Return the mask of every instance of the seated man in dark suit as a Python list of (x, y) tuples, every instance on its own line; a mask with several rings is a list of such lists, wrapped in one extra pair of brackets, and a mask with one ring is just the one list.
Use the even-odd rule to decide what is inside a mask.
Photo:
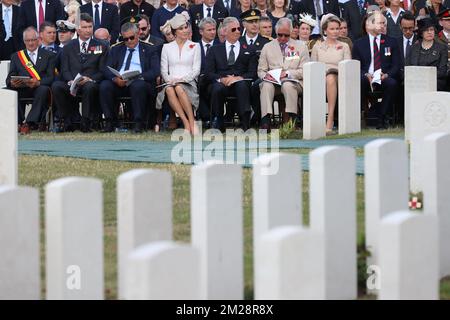
[(54, 101), (64, 121), (64, 126), (63, 130), (68, 131), (73, 130), (72, 124), (70, 118), (73, 113), (73, 98), (70, 92), (70, 87), (73, 81), (79, 73), (82, 77), (81, 81), (77, 85), (77, 94), (80, 94), (82, 99), (82, 115), (81, 130), (84, 132), (90, 132), (90, 123), (98, 113), (96, 109), (98, 97), (98, 91), (99, 83), (103, 78), (103, 72), (105, 65), (108, 52), (108, 47), (102, 42), (92, 38), (93, 32), (93, 19), (87, 14), (80, 14), (80, 25), (77, 31), (79, 38), (73, 40), (64, 46), (61, 58), (61, 77), (60, 81), (55, 81), (52, 86)]
[(94, 32), (100, 28), (106, 28), (109, 32), (111, 36), (111, 44), (113, 44), (117, 41), (119, 34), (120, 23), (118, 10), (117, 6), (110, 4), (106, 3), (101, 0), (92, 0), (92, 2), (84, 5), (80, 6), (80, 12), (89, 14), (93, 18), (93, 22)]
[(380, 11), (375, 11), (367, 17), (366, 25), (367, 35), (354, 42), (352, 53), (353, 59), (360, 61), (361, 71), (361, 94), (362, 104), (366, 102), (369, 91), (382, 91), (382, 100), (378, 114), (378, 122), (377, 129), (387, 129), (386, 117), (387, 113), (392, 109), (392, 104), (396, 95), (400, 66), (400, 53), (396, 39), (391, 38), (382, 34), (381, 33), (386, 24), (386, 19)]
[(217, 23), (213, 18), (207, 17), (201, 20), (198, 25), (199, 31), (201, 36), (201, 40), (199, 42), (201, 50), (201, 70), (199, 78), (199, 108), (197, 114), (197, 119), (201, 119), (206, 124), (210, 119), (210, 101), (208, 92), (208, 88), (209, 84), (205, 73), (206, 69), (206, 56), (210, 49), (213, 45), (220, 44), (216, 36), (216, 29)]
[(151, 27), (149, 17), (143, 14), (142, 14), (135, 17), (134, 17), (139, 29), (139, 39), (153, 46), (159, 46), (159, 52), (161, 52), (164, 41), (160, 38), (157, 37), (150, 34)]
[(225, 43), (216, 45), (210, 48), (206, 58), (206, 70), (207, 78), (211, 86), (211, 99), (213, 118), (212, 127), (218, 129), (224, 129), (223, 120), (225, 98), (229, 96), (234, 96), (237, 100), (238, 112), (243, 131), (249, 129), (249, 123), (251, 110), (250, 103), (250, 88), (251, 82), (243, 79), (256, 79), (257, 61), (257, 57), (254, 49), (250, 47), (245, 47), (241, 45), (239, 41), (241, 29), (239, 22), (235, 17), (226, 17), (223, 22), (223, 26), (226, 31), (226, 39)]
[(28, 0), (22, 2), (20, 6), (19, 15), (19, 25), (20, 23), (19, 31), (23, 30), (28, 27), (31, 26), (35, 27), (38, 31), (41, 24), (45, 21), (51, 22), (55, 25), (57, 20), (64, 19), (65, 15), (63, 8), (62, 2), (58, 0)]
[[(18, 98), (33, 98), (32, 108), (26, 119), (26, 123), (22, 125), (25, 113), (25, 104), (19, 103), (18, 118), (19, 125), (21, 125), (21, 132), (27, 133), (32, 129), (36, 129), (39, 123), (41, 129), (45, 127), (43, 122), (48, 104), (49, 93), (50, 86), (54, 79), (55, 59), (55, 55), (39, 47), (38, 33), (34, 27), (28, 27), (23, 33), (23, 37), (26, 49), (13, 54), (11, 58), (10, 71), (6, 80), (7, 88), (18, 91)], [(11, 78), (17, 76), (30, 77), (25, 80)]]
[(191, 18), (192, 26), (192, 33), (193, 31), (192, 40), (198, 42), (201, 37), (198, 24), (204, 18), (209, 17), (214, 19), (218, 26), (228, 15), (227, 10), (216, 0), (204, 0), (202, 4), (193, 5), (189, 9), (189, 14)]
[[(259, 61), (259, 57), (262, 49), (266, 43), (270, 42), (269, 38), (264, 37), (259, 34), (261, 13), (258, 9), (251, 9), (242, 13), (240, 17), (244, 27), (246, 31), (246, 34), (240, 38), (241, 45), (248, 46), (254, 48), (256, 52), (257, 56), (257, 61)], [(261, 79), (257, 79), (251, 86), (251, 102), (253, 111), (253, 115), (251, 119), (251, 124), (254, 125), (258, 124), (261, 117), (260, 92), (260, 87)]]
[(148, 113), (148, 105), (154, 112), (156, 95), (155, 84), (156, 78), (160, 73), (160, 62), (157, 49), (139, 40), (137, 25), (129, 22), (121, 27), (122, 42), (112, 47), (108, 56), (107, 65), (121, 73), (134, 70), (139, 71), (140, 76), (128, 81), (114, 74), (107, 68), (105, 70), (105, 80), (102, 81), (100, 87), (100, 103), (106, 121), (105, 132), (112, 132), (117, 119), (115, 98), (119, 96), (131, 96), (131, 103), (133, 115), (133, 119), (135, 123), (135, 132), (139, 133), (143, 131)]

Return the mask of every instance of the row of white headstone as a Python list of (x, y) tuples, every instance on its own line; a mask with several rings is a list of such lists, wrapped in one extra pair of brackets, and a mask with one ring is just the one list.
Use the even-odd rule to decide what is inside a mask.
[[(242, 169), (239, 165), (204, 163), (191, 168), (191, 244), (179, 244), (172, 241), (172, 182), (170, 172), (139, 169), (122, 174), (117, 181), (118, 290), (120, 299), (244, 299), (244, 250)], [(357, 232), (355, 151), (348, 147), (321, 147), (310, 153), (310, 226), (302, 225), (302, 172), (300, 156), (291, 154), (271, 154), (258, 157), (253, 169), (254, 299), (357, 299)], [(450, 198), (447, 194), (450, 186), (450, 134), (433, 134), (424, 141), (425, 165), (430, 169), (424, 187), (425, 213), (408, 212), (408, 160), (406, 144), (400, 140), (380, 139), (365, 145), (365, 229), (367, 249), (372, 253), (368, 263), (378, 267), (378, 297), (382, 299), (439, 299), (439, 279), (450, 274)], [(45, 266), (47, 299), (104, 299), (103, 195), (101, 180), (90, 178), (67, 177), (50, 182), (45, 189)], [(27, 187), (1, 186), (0, 194), (0, 299), (39, 299), (41, 295), (39, 256), (40, 252), (39, 195), (36, 189)], [(278, 164), (278, 172), (267, 176), (267, 167)]]

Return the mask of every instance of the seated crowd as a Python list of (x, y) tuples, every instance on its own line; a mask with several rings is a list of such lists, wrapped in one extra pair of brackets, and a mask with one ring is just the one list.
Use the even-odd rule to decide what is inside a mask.
[[(202, 121), (203, 126), (223, 130), (236, 116), (243, 131), (253, 127), (270, 130), (273, 123), (274, 101), (278, 101), (283, 120), (302, 125), (303, 66), (308, 61), (318, 61), (326, 64), (327, 134), (336, 129), (338, 108), (338, 63), (348, 59), (360, 60), (361, 76), (361, 108), (374, 114), (376, 129), (387, 129), (394, 112), (401, 118), (404, 98), (403, 93), (404, 66), (436, 66), (438, 91), (450, 91), (449, 69), (450, 57), (450, 11), (442, 1), (352, 0), (340, 4), (337, 0), (196, 0), (192, 2), (173, 0), (151, 4), (143, 0), (117, 1), (25, 0), (17, 5), (15, 0), (1, 0), (0, 53), (2, 60), (10, 60), (10, 70), (6, 80), (7, 88), (18, 91), (19, 105), (18, 115), (19, 132), (26, 133), (32, 130), (47, 130), (46, 111), (50, 108), (58, 131), (73, 131), (79, 127), (82, 132), (97, 130), (112, 132), (126, 120), (132, 122), (134, 133), (182, 126), (188, 134), (199, 134), (198, 121)], [(32, 104), (30, 112), (26, 115), (25, 104)]]

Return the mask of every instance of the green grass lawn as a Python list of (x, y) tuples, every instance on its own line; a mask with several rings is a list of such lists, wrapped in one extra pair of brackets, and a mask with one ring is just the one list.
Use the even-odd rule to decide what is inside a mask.
[[(83, 176), (96, 177), (103, 181), (104, 195), (105, 258), (105, 294), (108, 299), (117, 299), (116, 266), (117, 257), (116, 192), (116, 180), (119, 175), (129, 170), (139, 168), (149, 168), (167, 170), (171, 172), (173, 179), (173, 236), (175, 241), (190, 242), (190, 166), (180, 165), (88, 160), (58, 157), (20, 155), (19, 160), (19, 184), (39, 188), (41, 201), (41, 221), (42, 231), (44, 231), (43, 207), (44, 203), (44, 188), (47, 183), (55, 179), (68, 176)], [(243, 169), (243, 176), (244, 193), (243, 197), (244, 219), (244, 244), (245, 256), (244, 261), (245, 275), (245, 299), (253, 299), (252, 268), (252, 186), (251, 181), (252, 173), (251, 169)], [(25, 139), (69, 139), (77, 140), (98, 139), (161, 139), (161, 141), (170, 140), (169, 133), (136, 135), (128, 134), (84, 134), (74, 133), (65, 135), (41, 134), (33, 134), (25, 137)], [(364, 223), (364, 176), (357, 176), (357, 202), (358, 244), (360, 256), (363, 257)], [(303, 175), (303, 222), (308, 225), (309, 198), (308, 193), (309, 175), (306, 171)], [(450, 299), (450, 279), (441, 282), (441, 299)], [(366, 131), (364, 136), (378, 135), (383, 136), (401, 135), (402, 131), (397, 129), (380, 133), (376, 131), (372, 132)], [(44, 232), (41, 235), (43, 294), (45, 298), (44, 241)], [(308, 153), (308, 149), (289, 150), (289, 151), (303, 154)], [(359, 273), (362, 285), (365, 270), (362, 266)], [(372, 297), (366, 296), (362, 290), (360, 298), (364, 299)], [(362, 155), (362, 149), (357, 149), (358, 155)], [(347, 136), (347, 137), (362, 136), (360, 134)], [(332, 135), (329, 139), (334, 139), (337, 137)], [(363, 262), (362, 257), (358, 262)]]

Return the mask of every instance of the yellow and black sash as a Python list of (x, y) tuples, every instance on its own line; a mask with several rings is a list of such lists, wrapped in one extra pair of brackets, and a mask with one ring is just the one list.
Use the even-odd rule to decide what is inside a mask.
[(39, 75), (34, 66), (34, 65), (28, 58), (24, 51), (25, 50), (22, 50), (18, 52), (18, 56), (20, 61), (24, 68), (25, 68), (32, 78), (33, 78), (40, 81), (41, 79), (40, 75)]

